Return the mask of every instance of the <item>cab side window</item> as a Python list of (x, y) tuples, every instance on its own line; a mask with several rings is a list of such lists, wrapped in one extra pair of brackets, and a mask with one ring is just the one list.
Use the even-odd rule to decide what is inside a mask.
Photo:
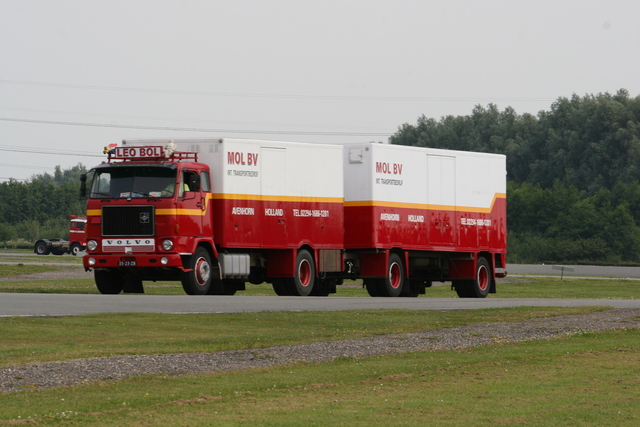
[(195, 192), (199, 191), (200, 185), (200, 180), (197, 172), (193, 171), (184, 171), (182, 175), (182, 181), (180, 185), (179, 191), (180, 189), (179, 197), (183, 197), (185, 192)]
[(209, 175), (209, 172), (203, 172), (205, 171), (201, 172), (201, 183), (202, 191), (205, 192), (210, 192), (211, 190)]

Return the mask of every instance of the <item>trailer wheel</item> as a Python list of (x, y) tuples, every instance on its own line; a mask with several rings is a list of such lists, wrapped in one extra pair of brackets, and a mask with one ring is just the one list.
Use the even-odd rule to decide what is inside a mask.
[(296, 263), (295, 276), (290, 279), (285, 279), (290, 295), (299, 296), (308, 296), (312, 294), (316, 278), (315, 269), (313, 258), (308, 250), (303, 249), (298, 252)]
[(35, 251), (37, 255), (47, 255), (49, 254), (49, 250), (45, 242), (40, 241), (36, 243), (35, 247)]
[(389, 261), (387, 271), (387, 277), (383, 279), (379, 290), (383, 296), (390, 297), (399, 297), (402, 291), (404, 282), (404, 270), (401, 258), (396, 254), (394, 253), (389, 255)]
[(486, 258), (480, 257), (477, 263), (475, 280), (473, 282), (474, 286), (473, 289), (472, 296), (478, 298), (485, 298), (488, 294), (491, 287), (492, 278), (491, 269), (490, 265)]
[(459, 297), (462, 298), (485, 298), (488, 294), (491, 287), (492, 278), (490, 265), (486, 258), (482, 257), (479, 257), (476, 266), (475, 280), (454, 281), (453, 284)]
[(121, 275), (113, 271), (107, 270), (94, 270), (94, 276), (95, 282), (98, 289), (101, 294), (119, 294), (123, 290), (124, 284), (124, 280)]
[(181, 280), (183, 288), (188, 295), (207, 295), (212, 291), (211, 287), (213, 276), (211, 258), (207, 250), (201, 247), (200, 246), (192, 256), (191, 256), (188, 267), (191, 270), (183, 273), (182, 274)]

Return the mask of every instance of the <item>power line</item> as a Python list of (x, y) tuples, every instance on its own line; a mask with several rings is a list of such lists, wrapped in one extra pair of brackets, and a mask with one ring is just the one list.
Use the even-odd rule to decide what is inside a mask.
[[(41, 167), (37, 166), (21, 165), (4, 163), (0, 163), (0, 166), (15, 168), (35, 169), (42, 170), (52, 170), (55, 168), (51, 167)], [(1, 147), (0, 151), (2, 151)]]
[(519, 97), (492, 98), (488, 97), (416, 97), (382, 96), (349, 96), (327, 95), (303, 95), (293, 94), (259, 93), (225, 92), (160, 89), (151, 89), (122, 87), (52, 83), (0, 79), (0, 83), (21, 85), (78, 89), (111, 91), (187, 95), (228, 97), (251, 98), (301, 99), (314, 100), (359, 101), (381, 101), (404, 102), (467, 102), (471, 101), (478, 102), (493, 102), (524, 101), (528, 102), (555, 101), (555, 98)]
[(91, 157), (104, 157), (88, 152), (82, 152), (74, 150), (68, 150), (52, 148), (21, 147), (10, 146), (4, 145), (0, 145), (0, 151), (14, 152), (29, 153), (37, 154), (58, 155), (70, 156)]
[(12, 122), (46, 124), (74, 126), (97, 127), (109, 128), (130, 129), (156, 130), (167, 131), (190, 132), (199, 132), (223, 134), (271, 134), (294, 135), (329, 136), (340, 136), (383, 137), (391, 135), (389, 133), (373, 132), (348, 132), (326, 131), (308, 131), (268, 130), (258, 130), (252, 129), (248, 130), (226, 129), (174, 127), (172, 127), (119, 124), (95, 123), (79, 122), (26, 119), (0, 117), (0, 121)]

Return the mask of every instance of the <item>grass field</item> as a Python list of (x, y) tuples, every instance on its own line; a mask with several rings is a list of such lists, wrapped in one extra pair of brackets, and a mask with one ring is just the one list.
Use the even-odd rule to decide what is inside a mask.
[(441, 311), (393, 310), (340, 311), (331, 313), (313, 312), (269, 312), (226, 314), (107, 314), (61, 317), (18, 317), (0, 318), (0, 367), (16, 364), (129, 354), (150, 354), (192, 352), (211, 352), (225, 350), (256, 348), (389, 334), (414, 332), (422, 330), (447, 328), (471, 323), (513, 321), (567, 314), (578, 314), (602, 309), (591, 307), (559, 308), (525, 308), (518, 307), (498, 310), (475, 310), (472, 315), (463, 310), (445, 312)]
[[(640, 299), (640, 281), (620, 279), (604, 279), (542, 278), (530, 277), (526, 279), (498, 283), (496, 294), (489, 294), (488, 298), (570, 298), (615, 299)], [(41, 280), (0, 281), (0, 292), (57, 293), (98, 294), (92, 274), (87, 272), (87, 279)], [(144, 282), (145, 295), (185, 295), (179, 282)], [(21, 271), (40, 272), (59, 270), (60, 266), (34, 266), (30, 265), (18, 266), (0, 265), (0, 277), (17, 276)], [(336, 293), (329, 297), (351, 297), (355, 296), (370, 297), (358, 282), (348, 282), (343, 286), (339, 286)], [(448, 284), (438, 284), (426, 289), (426, 294), (419, 297), (436, 298), (453, 298), (457, 296)], [(255, 285), (247, 284), (247, 290), (237, 292), (236, 296), (276, 295), (270, 284)]]
[[(180, 425), (184, 426), (227, 425), (463, 425), (610, 426), (637, 425), (640, 420), (640, 333), (636, 330), (585, 334), (553, 340), (515, 343), (497, 341), (491, 345), (456, 351), (435, 351), (362, 359), (343, 358), (330, 363), (313, 364), (305, 363), (261, 369), (178, 377), (154, 375), (113, 382), (101, 382), (49, 390), (29, 390), (0, 396), (0, 425)], [(263, 318), (252, 320), (256, 314), (239, 315), (233, 318), (211, 315), (182, 316), (136, 315), (82, 316), (70, 319), (2, 319), (2, 333), (15, 329), (8, 345), (3, 335), (3, 357), (22, 359), (21, 355), (8, 355), (6, 346), (31, 345), (42, 353), (52, 352), (62, 359), (61, 347), (70, 346), (85, 349), (92, 344), (105, 345), (91, 355), (110, 354), (114, 348), (130, 347), (141, 353), (171, 350), (166, 343), (173, 336), (182, 339), (181, 345), (196, 351), (225, 348), (225, 340), (230, 339), (233, 346), (254, 345), (262, 336), (267, 344), (301, 342), (309, 337), (289, 335), (312, 322), (331, 332), (324, 337), (346, 335), (393, 331), (392, 323), (405, 325), (397, 329), (408, 331), (421, 326), (418, 316), (424, 316), (423, 327), (444, 327), (468, 322), (500, 319), (504, 321), (576, 311), (519, 308), (476, 312), (362, 313), (333, 320), (327, 313), (279, 313), (275, 319)], [(241, 334), (242, 328), (252, 332), (258, 325), (274, 332), (259, 332), (244, 343)], [(157, 334), (143, 328), (151, 324), (160, 325)], [(55, 343), (63, 332), (67, 334), (67, 342)], [(235, 332), (223, 326), (238, 322)], [(108, 330), (112, 336), (103, 339), (100, 330)], [(349, 321), (349, 317), (360, 317), (360, 322)]]
[[(16, 393), (0, 394), (0, 425), (97, 425), (101, 426), (144, 425), (188, 426), (233, 425), (297, 426), (302, 425), (422, 425), (445, 426), (508, 425), (554, 426), (634, 426), (640, 424), (640, 333), (637, 329), (604, 333), (581, 334), (559, 339), (516, 343), (496, 340), (494, 344), (455, 351), (432, 351), (362, 359), (342, 358), (330, 363), (304, 363), (243, 371), (184, 376), (153, 375), (112, 382), (106, 381), (48, 390), (26, 390)], [(49, 318), (0, 318), (0, 368), (18, 364), (126, 354), (152, 354), (182, 352), (213, 352), (221, 350), (255, 348), (451, 327), (474, 322), (517, 321), (538, 317), (583, 313), (603, 309), (595, 307), (561, 308), (534, 307), (449, 312), (386, 310), (321, 313), (309, 312), (171, 315), (155, 314), (112, 314)], [(640, 298), (640, 282), (624, 280), (603, 280), (530, 278), (525, 281), (499, 284), (497, 297), (554, 298)], [(97, 293), (91, 275), (86, 279), (0, 281), (0, 292)], [(0, 266), (0, 277), (58, 269), (57, 265)], [(180, 284), (171, 282), (145, 283), (146, 294), (184, 295)], [(251, 286), (236, 295), (275, 295), (269, 285)], [(456, 297), (447, 285), (428, 288), (426, 297)], [(368, 296), (364, 289), (352, 286), (339, 288), (336, 296)], [(35, 257), (39, 264), (52, 264), (65, 257)], [(72, 265), (80, 260), (66, 256)]]

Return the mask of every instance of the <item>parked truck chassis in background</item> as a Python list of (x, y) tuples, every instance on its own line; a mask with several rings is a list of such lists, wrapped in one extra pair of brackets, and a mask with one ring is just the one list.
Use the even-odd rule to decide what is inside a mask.
[(65, 253), (70, 253), (75, 256), (82, 251), (84, 251), (86, 243), (86, 235), (85, 231), (86, 219), (85, 217), (72, 215), (70, 218), (69, 239), (68, 241), (61, 238), (45, 239), (38, 240), (34, 245), (34, 253), (41, 255), (49, 255), (47, 254), (62, 255)]
[(502, 155), (368, 143), (341, 145), (231, 139), (124, 140), (121, 146), (110, 149), (107, 162), (95, 167), (83, 181), (83, 192), (88, 190), (87, 213), (87, 254), (82, 261), (86, 269), (93, 269), (97, 286), (101, 293), (143, 292), (143, 280), (179, 280), (187, 294), (233, 294), (247, 284), (271, 283), (277, 295), (327, 296), (346, 279), (362, 279), (370, 296), (419, 296), (435, 281), (451, 281), (459, 297), (484, 297), (495, 290), (495, 278), (506, 276), (506, 158)]

